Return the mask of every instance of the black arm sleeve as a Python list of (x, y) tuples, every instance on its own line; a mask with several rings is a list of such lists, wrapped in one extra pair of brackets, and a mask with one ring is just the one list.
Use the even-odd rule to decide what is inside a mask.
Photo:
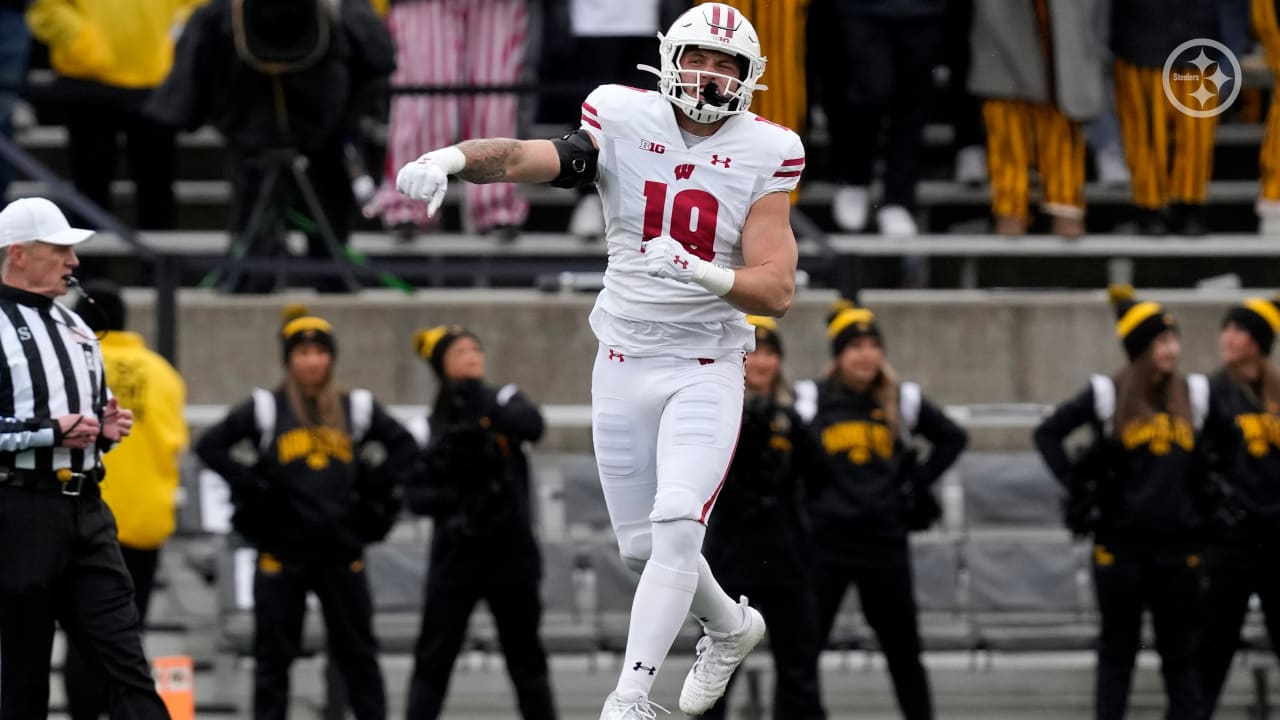
[(827, 455), (810, 428), (805, 424), (794, 410), (788, 408), (787, 412), (790, 417), (792, 430), (790, 436), (792, 444), (792, 455), (793, 469), (801, 481), (805, 497), (811, 497), (818, 488), (827, 481), (831, 473), (827, 460)]
[(404, 486), (413, 475), (419, 451), (413, 436), (379, 404), (374, 402), (369, 430), (365, 439), (376, 441), (382, 444), (386, 451), (386, 457), (378, 469), (377, 477), (381, 486), (378, 490), (388, 490), (397, 486)]
[(598, 158), (599, 152), (591, 138), (585, 130), (577, 129), (559, 138), (550, 140), (556, 149), (560, 159), (560, 174), (550, 182), (552, 186), (562, 188), (573, 188), (586, 186), (596, 182)]
[(932, 486), (957, 459), (967, 445), (968, 434), (935, 405), (926, 399), (922, 399), (916, 431), (930, 443), (929, 457), (921, 466), (914, 479), (927, 487)]
[(250, 439), (256, 443), (258, 431), (256, 426), (253, 403), (250, 399), (233, 408), (224, 419), (204, 432), (196, 443), (195, 453), (206, 466), (223, 477), (234, 492), (242, 492), (255, 487), (257, 480), (252, 470), (231, 457), (229, 450), (242, 440)]
[(1073, 464), (1064, 447), (1064, 439), (1079, 427), (1096, 422), (1092, 387), (1086, 387), (1082, 392), (1061, 405), (1034, 430), (1033, 439), (1038, 451), (1056, 479), (1065, 486), (1069, 484)]

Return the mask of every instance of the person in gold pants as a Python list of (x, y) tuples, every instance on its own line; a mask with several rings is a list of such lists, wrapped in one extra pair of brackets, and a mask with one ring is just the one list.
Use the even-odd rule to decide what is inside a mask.
[(1097, 3), (1056, 0), (1025, 0), (1013, 4), (1006, 0), (975, 0), (971, 41), (972, 63), (969, 90), (983, 99), (983, 116), (988, 132), (988, 160), (996, 234), (1008, 236), (1023, 236), (1030, 225), (1030, 168), (1038, 167), (1043, 191), (1042, 209), (1052, 218), (1052, 233), (1067, 237), (1079, 237), (1085, 232), (1085, 142), (1082, 124), (1102, 109), (1102, 61), (1090, 38), (1090, 19)]
[[(1260, 155), (1260, 192), (1256, 207), (1260, 222), (1260, 232), (1269, 235), (1280, 235), (1280, 102), (1274, 92), (1266, 121), (1266, 129)], [(1280, 23), (1277, 19), (1280, 14), (1280, 0), (1251, 0), (1251, 22), (1254, 33), (1265, 52), (1265, 57), (1278, 86), (1280, 86)]]
[[(1140, 233), (1158, 235), (1170, 231), (1185, 235), (1202, 235), (1207, 231), (1203, 211), (1212, 169), (1216, 117), (1195, 117), (1177, 109), (1166, 95), (1163, 71), (1167, 59), (1180, 43), (1188, 39), (1218, 37), (1217, 0), (1183, 0), (1172, 13), (1166, 0), (1128, 0), (1113, 4), (1111, 36), (1112, 49), (1116, 59), (1114, 69), (1116, 105), (1126, 157), (1131, 173), (1132, 200), (1137, 209)], [(1169, 84), (1173, 97), (1186, 108), (1209, 109), (1191, 94), (1203, 87), (1197, 67), (1174, 64)], [(1183, 64), (1195, 55), (1195, 50), (1178, 55)]]

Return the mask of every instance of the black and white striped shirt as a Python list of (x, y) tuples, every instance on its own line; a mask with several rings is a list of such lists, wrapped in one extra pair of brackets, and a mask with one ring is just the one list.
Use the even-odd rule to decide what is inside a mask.
[[(45, 471), (67, 468), (77, 471), (90, 471), (98, 464), (98, 453), (93, 450), (76, 450), (54, 446), (61, 439), (57, 419), (68, 414), (84, 414), (100, 419), (110, 395), (106, 384), (103, 361), (95, 334), (76, 314), (47, 297), (0, 284), (0, 463), (0, 467)], [(108, 446), (100, 441), (99, 450)]]

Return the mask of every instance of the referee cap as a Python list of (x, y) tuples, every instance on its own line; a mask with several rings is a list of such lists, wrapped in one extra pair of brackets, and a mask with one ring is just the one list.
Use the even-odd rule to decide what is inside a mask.
[(0, 247), (35, 241), (64, 246), (76, 245), (90, 238), (95, 232), (87, 229), (72, 228), (63, 214), (55, 204), (44, 198), (33, 197), (18, 199), (8, 204), (0, 213)]

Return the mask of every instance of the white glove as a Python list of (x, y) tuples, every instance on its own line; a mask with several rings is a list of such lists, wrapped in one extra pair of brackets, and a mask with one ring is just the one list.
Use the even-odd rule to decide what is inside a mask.
[(663, 235), (653, 238), (646, 243), (643, 250), (645, 254), (646, 270), (650, 276), (674, 279), (683, 283), (691, 282), (699, 265), (706, 262), (690, 253), (685, 247), (671, 237)]
[(643, 248), (645, 254), (646, 270), (650, 276), (674, 279), (682, 283), (692, 282), (701, 286), (717, 296), (724, 296), (732, 289), (735, 279), (734, 271), (699, 258), (686, 249), (682, 244), (669, 236), (658, 236), (647, 242)]
[(455, 145), (422, 155), (415, 161), (405, 164), (398, 173), (396, 179), (396, 188), (402, 194), (413, 199), (428, 202), (427, 212), (429, 217), (434, 215), (442, 203), (447, 189), (448, 176), (462, 170), (465, 165), (465, 156)]

